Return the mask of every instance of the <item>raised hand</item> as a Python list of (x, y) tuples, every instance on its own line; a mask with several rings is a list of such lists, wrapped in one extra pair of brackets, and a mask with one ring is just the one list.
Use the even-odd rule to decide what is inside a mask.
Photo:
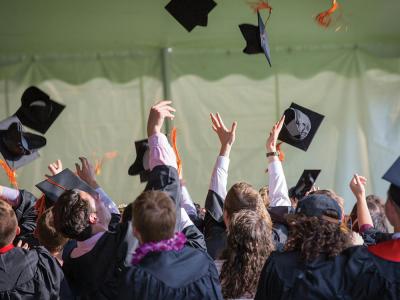
[(268, 152), (274, 152), (276, 151), (277, 141), (279, 134), (283, 126), (285, 118), (284, 114), (279, 121), (273, 126), (271, 130), (268, 138), (266, 144), (266, 148)]
[(350, 184), (350, 188), (355, 196), (357, 200), (364, 199), (366, 194), (365, 187), (367, 180), (366, 178), (357, 174), (355, 174), (351, 180), (349, 186)]
[(237, 122), (235, 121), (233, 122), (230, 130), (228, 130), (224, 124), (222, 119), (219, 113), (214, 114), (210, 113), (210, 115), (212, 123), (212, 127), (213, 129), (217, 134), (221, 144), (221, 148), (220, 155), (223, 156), (229, 156), (230, 151), (232, 146), (235, 141)]
[(95, 169), (93, 165), (89, 163), (89, 161), (84, 157), (78, 157), (81, 162), (81, 167), (79, 164), (75, 163), (77, 175), (90, 186), (95, 189), (99, 187), (97, 183), (95, 173)]
[[(58, 159), (58, 160), (48, 165), (48, 168), (51, 173), (51, 176), (55, 176), (56, 175), (60, 173), (63, 169), (61, 160)], [(49, 175), (47, 175), (45, 176), (50, 177)]]
[(173, 114), (176, 110), (172, 107), (169, 105), (173, 102), (171, 101), (164, 100), (157, 103), (153, 106), (151, 107), (148, 119), (147, 128), (148, 137), (149, 137), (157, 133), (160, 133), (163, 125), (164, 121), (165, 118), (169, 118), (173, 120), (175, 116)]

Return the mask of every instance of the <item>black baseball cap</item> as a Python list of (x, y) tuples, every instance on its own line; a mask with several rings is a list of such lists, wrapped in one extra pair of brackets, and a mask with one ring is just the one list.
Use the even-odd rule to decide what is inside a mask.
[[(298, 202), (295, 212), (297, 214), (303, 214), (308, 217), (320, 217), (329, 221), (340, 224), (342, 217), (342, 211), (338, 203), (333, 199), (326, 195), (322, 194), (312, 194), (305, 197)], [(333, 214), (336, 217), (332, 217)]]

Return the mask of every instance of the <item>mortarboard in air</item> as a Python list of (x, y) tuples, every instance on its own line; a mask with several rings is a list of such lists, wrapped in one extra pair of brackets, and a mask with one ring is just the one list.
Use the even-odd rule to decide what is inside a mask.
[(310, 191), (314, 184), (321, 171), (322, 170), (304, 170), (296, 185), (297, 186), (295, 186), (289, 190), (289, 196), (291, 197), (295, 197), (298, 199), (302, 199), (308, 191)]
[(189, 32), (193, 30), (197, 25), (202, 26), (207, 26), (208, 20), (208, 15), (211, 11), (217, 4), (212, 0), (172, 0), (164, 7), (185, 29)]
[(144, 140), (135, 141), (136, 157), (135, 161), (134, 162), (130, 167), (127, 173), (131, 176), (140, 175), (140, 182), (144, 182), (148, 181), (148, 176), (150, 172), (149, 169), (149, 148), (148, 139), (142, 139)]
[(31, 162), (39, 157), (38, 149), (46, 145), (46, 140), (44, 137), (31, 133), (25, 132), (21, 123), (15, 115), (0, 122), (0, 151), (10, 169), (15, 170)]
[(302, 150), (307, 151), (318, 129), (324, 118), (324, 116), (318, 113), (296, 104), (292, 103), (290, 107), (284, 111), (285, 118), (284, 125), (278, 137), (278, 139), (284, 142)]
[(57, 118), (63, 110), (65, 106), (53, 100), (45, 93), (36, 87), (32, 86), (25, 90), (21, 98), (21, 107), (17, 110), (16, 115), (20, 120), (22, 124), (43, 134), (45, 134), (49, 128)]
[(76, 189), (87, 192), (93, 196), (97, 196), (97, 192), (85, 182), (72, 172), (70, 169), (66, 168), (63, 171), (56, 175), (49, 177), (45, 180), (37, 184), (36, 186), (39, 190), (43, 192), (47, 199), (48, 199), (52, 202), (56, 202), (61, 195), (67, 190)]
[(242, 34), (246, 41), (246, 46), (243, 50), (244, 53), (249, 54), (253, 54), (264, 53), (271, 68), (271, 60), (269, 44), (268, 35), (263, 21), (259, 12), (257, 12), (258, 20), (258, 26), (253, 25), (249, 24), (243, 24), (239, 25)]

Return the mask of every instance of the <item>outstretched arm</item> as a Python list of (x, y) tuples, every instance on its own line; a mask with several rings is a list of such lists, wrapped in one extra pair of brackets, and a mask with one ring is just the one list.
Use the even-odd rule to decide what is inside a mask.
[(350, 182), (350, 187), (357, 201), (357, 218), (359, 226), (360, 232), (364, 231), (369, 228), (373, 226), (373, 222), (367, 205), (365, 187), (367, 180), (365, 177), (355, 174)]
[[(274, 155), (268, 157), (269, 188), (270, 207), (279, 206), (292, 206), (288, 195), (288, 190), (286, 181), (284, 173), (281, 162), (278, 156)], [(272, 128), (268, 137), (266, 145), (267, 153), (277, 152), (277, 140), (280, 132), (284, 123), (285, 116), (282, 117)]]

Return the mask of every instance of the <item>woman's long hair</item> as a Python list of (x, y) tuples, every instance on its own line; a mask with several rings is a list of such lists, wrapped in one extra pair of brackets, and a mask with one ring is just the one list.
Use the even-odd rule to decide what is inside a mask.
[(220, 276), (222, 291), (224, 298), (235, 298), (247, 295), (254, 297), (256, 290), (260, 273), (267, 258), (274, 249), (272, 237), (272, 223), (259, 213), (260, 212), (245, 209), (233, 214), (228, 230), (227, 241), (227, 248), (223, 254), (224, 262), (222, 267)]

